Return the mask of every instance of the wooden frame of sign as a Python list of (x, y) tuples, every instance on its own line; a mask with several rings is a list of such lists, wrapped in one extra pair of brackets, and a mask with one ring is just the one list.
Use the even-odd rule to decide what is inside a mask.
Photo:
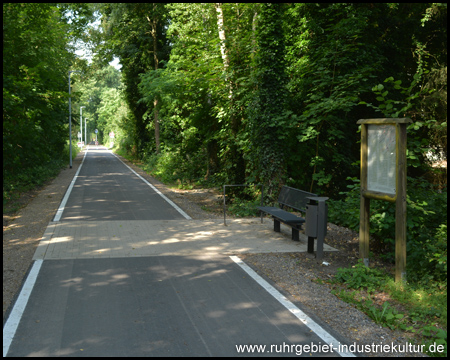
[(381, 118), (379, 119), (361, 119), (356, 123), (361, 125), (361, 175), (360, 182), (361, 186), (360, 205), (360, 240), (359, 255), (367, 267), (369, 264), (369, 231), (370, 209), (370, 199), (384, 200), (396, 203), (395, 250), (395, 281), (406, 281), (406, 124), (413, 122), (408, 118)]

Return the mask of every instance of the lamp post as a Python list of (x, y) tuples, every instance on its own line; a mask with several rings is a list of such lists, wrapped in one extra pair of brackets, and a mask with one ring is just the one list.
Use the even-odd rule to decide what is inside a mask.
[(80, 128), (81, 138), (81, 144), (82, 142), (82, 138), (83, 140), (82, 133), (82, 128), (83, 130), (82, 121), (82, 109), (86, 107), (87, 106), (81, 106), (80, 109), (80, 124), (81, 130)]
[(82, 72), (80, 71), (75, 70), (73, 71), (69, 71), (69, 151), (70, 162), (69, 164), (71, 169), (72, 167), (72, 145), (71, 126), (71, 87), (70, 76), (72, 72)]
[(88, 145), (87, 142), (87, 138), (86, 134), (87, 130), (87, 125), (86, 124), (87, 118), (85, 118), (85, 144)]

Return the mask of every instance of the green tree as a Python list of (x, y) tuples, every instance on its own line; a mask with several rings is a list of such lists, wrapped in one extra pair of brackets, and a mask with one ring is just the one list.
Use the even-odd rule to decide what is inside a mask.
[[(171, 169), (186, 167), (193, 178), (205, 177), (223, 184), (263, 181), (269, 186), (271, 195), (276, 196), (278, 187), (283, 183), (335, 197), (346, 188), (348, 176), (358, 176), (359, 144), (357, 120), (377, 116), (375, 109), (363, 106), (360, 102), (375, 103), (377, 95), (371, 89), (390, 77), (405, 84), (412, 84), (419, 63), (430, 72), (422, 71), (421, 86), (426, 89), (410, 109), (417, 116), (426, 109), (428, 113), (443, 114), (446, 109), (446, 51), (441, 49), (446, 43), (446, 6), (439, 4), (288, 4), (282, 5), (197, 3), (193, 4), (166, 4), (159, 14), (152, 4), (138, 5), (105, 5), (103, 17), (106, 38), (105, 47), (120, 55), (123, 66), (124, 92), (133, 115), (136, 149), (141, 155), (162, 152), (154, 164), (169, 164), (167, 172), (181, 174)], [(446, 149), (444, 126), (439, 125), (418, 133), (418, 140), (435, 137), (433, 142)], [(158, 19), (157, 38), (152, 36), (152, 19)], [(392, 92), (392, 101), (402, 101), (403, 94)], [(160, 146), (156, 142), (159, 125)], [(416, 123), (422, 130), (429, 126)], [(440, 124), (446, 124), (446, 120), (435, 120)]]
[(251, 128), (252, 145), (248, 154), (251, 158), (252, 166), (256, 170), (256, 175), (267, 187), (267, 193), (269, 197), (275, 198), (280, 187), (284, 182), (286, 174), (286, 157), (284, 143), (289, 127), (289, 118), (286, 112), (287, 96), (286, 86), (287, 82), (285, 57), (284, 26), (283, 28), (284, 10), (284, 4), (262, 4), (260, 10), (256, 34), (256, 41), (258, 48), (255, 60), (255, 82), (256, 90), (254, 96), (254, 101), (251, 105), (249, 113), (249, 121)]
[[(105, 4), (102, 9), (102, 23), (105, 41), (99, 48), (99, 54), (109, 60), (113, 54), (119, 58), (122, 66), (123, 81), (125, 86), (125, 97), (130, 109), (133, 113), (136, 124), (135, 144), (139, 153), (143, 153), (146, 148), (151, 148), (152, 144), (156, 144), (158, 137), (157, 128), (155, 136), (150, 136), (149, 129), (152, 125), (148, 122), (149, 112), (146, 104), (139, 102), (141, 97), (138, 90), (139, 76), (150, 69), (158, 69), (159, 62), (167, 60), (168, 52), (168, 44), (165, 34), (167, 26), (165, 4), (156, 3), (140, 4), (133, 4)], [(157, 113), (154, 123), (159, 124)], [(153, 104), (151, 112), (156, 106)]]
[(252, 25), (255, 11), (253, 5), (243, 4), (170, 4), (169, 9), (170, 23), (168, 34), (172, 46), (170, 59), (162, 71), (150, 70), (141, 76), (140, 90), (143, 100), (150, 108), (156, 95), (160, 105), (162, 139), (167, 149), (175, 147), (179, 149), (181, 157), (193, 157), (191, 151), (198, 153), (198, 167), (206, 178), (229, 183), (245, 183), (245, 165), (243, 155), (247, 141), (243, 123), (251, 85), (250, 80), (250, 61), (252, 53), (247, 51), (251, 45)]
[(67, 82), (68, 72), (75, 59), (74, 50), (69, 41), (77, 37), (92, 14), (86, 5), (72, 5), (72, 11), (78, 9), (84, 13), (78, 16), (79, 21), (70, 24), (65, 13), (68, 7), (49, 4), (5, 3), (3, 7), (3, 179), (6, 184), (19, 183), (33, 183), (34, 179), (41, 179), (42, 168), (54, 166), (55, 159), (59, 159), (67, 139)]
[(100, 142), (107, 138), (109, 131), (105, 126), (109, 120), (105, 117), (100, 119), (100, 113), (99, 109), (103, 106), (103, 103), (108, 95), (110, 89), (118, 92), (121, 85), (121, 73), (112, 66), (108, 65), (99, 68), (99, 64), (93, 64), (87, 67), (85, 74), (82, 81), (75, 84), (73, 88), (77, 99), (73, 103), (73, 109), (77, 132), (80, 127), (78, 120), (80, 117), (79, 110), (81, 106), (84, 106), (83, 113), (83, 117), (88, 119), (88, 127), (92, 134), (95, 129), (99, 129), (98, 138)]
[(218, 38), (216, 31), (214, 36), (205, 36), (203, 29), (215, 29), (215, 14), (213, 4), (170, 4), (168, 7), (170, 19), (170, 25), (167, 32), (171, 45), (171, 54), (170, 59), (163, 68), (156, 70), (150, 70), (141, 76), (141, 81), (139, 87), (143, 102), (154, 112), (152, 106), (157, 98), (161, 122), (161, 149), (163, 153), (176, 152), (176, 157), (169, 157), (173, 159), (178, 158), (177, 163), (191, 163), (191, 168), (208, 164), (205, 160), (193, 165), (192, 161), (204, 152), (203, 142), (206, 136), (213, 140), (217, 133), (217, 120), (213, 118), (211, 111), (215, 100), (211, 87), (213, 82), (221, 81), (217, 74), (220, 64), (219, 52), (211, 50), (216, 48), (211, 44), (212, 38)]
[(374, 24), (380, 14), (381, 9), (373, 9), (365, 4), (297, 4), (289, 9), (288, 70), (291, 75), (289, 85), (291, 96), (290, 108), (298, 117), (298, 124), (295, 131), (297, 140), (290, 143), (303, 156), (301, 161), (296, 157), (289, 157), (289, 167), (292, 178), (298, 179), (297, 186), (314, 191), (323, 188), (320, 192), (336, 196), (344, 184), (347, 177), (356, 174), (357, 169), (351, 166), (359, 157), (358, 138), (356, 121), (360, 118), (368, 116), (357, 110), (358, 96), (370, 92), (370, 81), (374, 81), (382, 69), (383, 55), (379, 53), (374, 38)]

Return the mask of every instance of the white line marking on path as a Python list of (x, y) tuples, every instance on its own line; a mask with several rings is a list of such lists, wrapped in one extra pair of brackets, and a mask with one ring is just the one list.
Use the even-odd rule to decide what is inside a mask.
[(108, 151), (113, 155), (127, 167), (136, 175), (142, 180), (149, 186), (159, 195), (178, 211), (181, 215), (185, 217), (186, 219), (191, 220), (192, 218), (187, 214), (179, 207), (172, 201), (163, 194), (154, 186), (145, 179), (126, 164), (115, 154), (110, 150)]
[(88, 152), (88, 148), (86, 148), (86, 151), (83, 158), (82, 162), (79, 167), (62, 201), (53, 220), (55, 222), (60, 221), (60, 219), (63, 213), (66, 204), (74, 185), (79, 173), (81, 169), (85, 159)]
[(339, 340), (337, 340), (307, 315), (273, 287), (237, 256), (230, 256), (230, 258), (246, 272), (250, 276), (279, 302), (303, 323), (328, 344), (333, 344), (333, 349), (343, 357), (355, 357), (354, 353), (348, 352), (338, 351)]
[(3, 328), (3, 357), (6, 357), (18, 326), (37, 278), (39, 272), (42, 264), (44, 260), (36, 260), (33, 265), (29, 273), (20, 293), (8, 318)]

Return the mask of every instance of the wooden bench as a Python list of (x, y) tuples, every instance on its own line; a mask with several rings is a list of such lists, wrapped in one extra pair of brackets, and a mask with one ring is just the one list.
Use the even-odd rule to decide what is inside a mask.
[(305, 214), (306, 212), (306, 205), (308, 202), (308, 197), (317, 197), (316, 194), (304, 191), (283, 185), (278, 198), (279, 207), (262, 207), (264, 206), (257, 207), (259, 210), (272, 216), (274, 220), (274, 232), (280, 232), (280, 221), (293, 228), (292, 229), (292, 239), (299, 242), (299, 232), (302, 228), (302, 224), (305, 223), (305, 219), (283, 209), (290, 208)]

